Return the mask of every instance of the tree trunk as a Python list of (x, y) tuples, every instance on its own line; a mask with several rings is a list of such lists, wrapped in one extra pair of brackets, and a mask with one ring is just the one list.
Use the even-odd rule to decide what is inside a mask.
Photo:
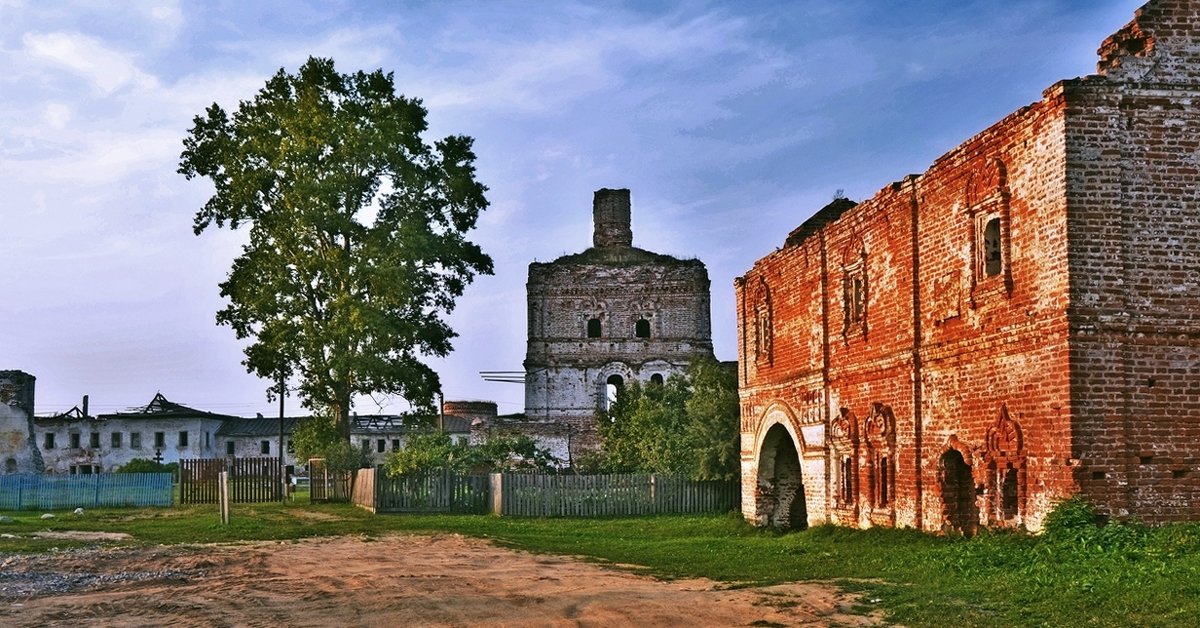
[(334, 416), (336, 429), (341, 438), (350, 443), (351, 435), (350, 395), (346, 395), (339, 395), (339, 400), (332, 408)]

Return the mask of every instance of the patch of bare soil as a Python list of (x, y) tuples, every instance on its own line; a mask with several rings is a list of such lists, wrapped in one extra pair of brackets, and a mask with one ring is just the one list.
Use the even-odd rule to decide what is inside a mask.
[(345, 518), (327, 513), (302, 509), (290, 509), (288, 512), (294, 516), (305, 519), (320, 521), (338, 521), (345, 520)]
[(485, 541), (453, 535), (422, 536), (394, 535), (379, 538), (345, 537), (278, 543), (95, 549), (6, 559), (0, 582), (55, 575), (69, 583), (46, 590), (0, 587), (0, 626), (104, 625), (109, 626), (546, 626), (858, 626), (879, 624), (880, 618), (851, 614), (856, 598), (824, 583), (798, 583), (758, 588), (730, 589), (709, 580), (661, 581), (564, 557), (537, 555), (495, 547)]
[(47, 530), (43, 531), (30, 533), (30, 536), (41, 538), (56, 539), (66, 539), (92, 541), (113, 541), (131, 539), (130, 535), (125, 533), (92, 531), (51, 531)]

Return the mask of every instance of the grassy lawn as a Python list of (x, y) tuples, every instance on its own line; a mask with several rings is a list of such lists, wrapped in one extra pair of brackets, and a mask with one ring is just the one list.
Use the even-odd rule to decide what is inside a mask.
[(126, 532), (134, 542), (159, 544), (279, 540), (331, 535), (376, 535), (399, 531), (460, 533), (535, 552), (576, 555), (599, 561), (641, 566), (647, 573), (664, 578), (702, 576), (739, 585), (825, 579), (864, 593), (864, 607), (885, 609), (889, 620), (911, 626), (1140, 625), (1200, 625), (1200, 524), (1151, 529), (1132, 526), (1082, 526), (1051, 535), (983, 534), (971, 540), (934, 537), (906, 530), (854, 530), (826, 527), (785, 534), (754, 529), (736, 515), (674, 516), (615, 519), (524, 519), (483, 516), (376, 516), (349, 505), (315, 505), (299, 500), (287, 504), (235, 505), (230, 527), (220, 526), (216, 506), (97, 510), (77, 516), (65, 511), (52, 520), (40, 520), (40, 513), (8, 513), (15, 522), (0, 525), (0, 532), (17, 538), (0, 538), (0, 552), (41, 551), (78, 542), (25, 536), (45, 529)]

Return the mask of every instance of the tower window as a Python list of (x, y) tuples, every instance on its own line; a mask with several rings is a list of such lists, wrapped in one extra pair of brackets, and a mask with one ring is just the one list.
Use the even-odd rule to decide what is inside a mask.
[(599, 318), (593, 318), (588, 320), (587, 325), (587, 338), (597, 338), (601, 337), (601, 322)]
[(639, 319), (635, 325), (635, 336), (639, 338), (650, 338), (650, 322), (645, 319)]

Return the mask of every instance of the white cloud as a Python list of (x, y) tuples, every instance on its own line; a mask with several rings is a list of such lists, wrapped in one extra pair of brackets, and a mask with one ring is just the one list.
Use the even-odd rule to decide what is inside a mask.
[(53, 32), (49, 33), (27, 33), (22, 38), (26, 53), (51, 65), (63, 68), (79, 76), (88, 82), (98, 94), (108, 95), (128, 85), (147, 87), (156, 84), (155, 79), (139, 70), (133, 60), (133, 56), (110, 49), (97, 39), (77, 33)]
[(56, 130), (61, 130), (65, 128), (72, 118), (72, 111), (70, 107), (61, 103), (49, 103), (44, 107), (42, 118), (43, 123)]

